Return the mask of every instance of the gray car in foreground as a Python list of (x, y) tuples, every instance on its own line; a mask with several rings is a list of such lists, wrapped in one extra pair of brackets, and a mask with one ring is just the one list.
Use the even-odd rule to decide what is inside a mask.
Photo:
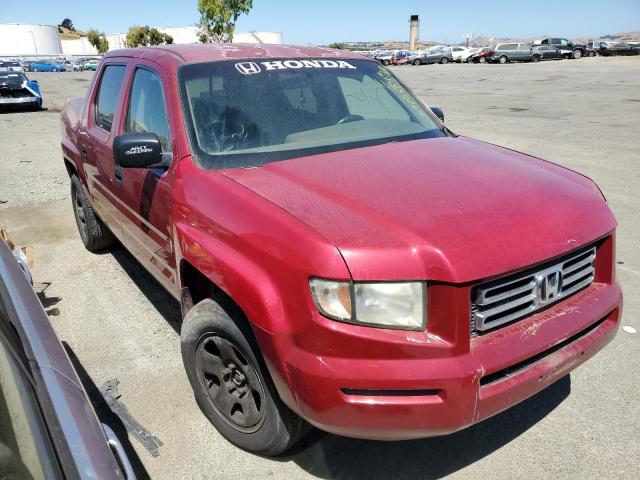
[(72, 366), (27, 278), (5, 243), (0, 240), (0, 479), (55, 479), (59, 478), (102, 479), (136, 478), (121, 445), (109, 427), (100, 423)]

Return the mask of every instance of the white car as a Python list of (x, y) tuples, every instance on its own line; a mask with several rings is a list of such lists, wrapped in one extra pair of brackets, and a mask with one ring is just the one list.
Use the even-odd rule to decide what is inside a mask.
[(451, 46), (454, 63), (455, 62), (462, 63), (466, 62), (469, 57), (472, 53), (472, 49), (467, 47), (459, 46)]

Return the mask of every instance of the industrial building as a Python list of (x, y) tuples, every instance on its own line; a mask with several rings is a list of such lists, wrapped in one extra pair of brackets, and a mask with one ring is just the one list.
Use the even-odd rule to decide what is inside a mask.
[[(0, 57), (11, 58), (15, 57), (66, 56), (77, 56), (96, 55), (97, 51), (88, 41), (86, 37), (60, 40), (57, 25), (4, 24), (0, 24)], [(233, 43), (258, 43), (283, 44), (282, 32), (239, 32), (234, 34)], [(197, 43), (197, 27), (193, 26), (185, 27), (157, 28), (162, 32), (172, 36), (175, 44)], [(110, 50), (125, 48), (126, 33), (116, 33), (106, 35)]]

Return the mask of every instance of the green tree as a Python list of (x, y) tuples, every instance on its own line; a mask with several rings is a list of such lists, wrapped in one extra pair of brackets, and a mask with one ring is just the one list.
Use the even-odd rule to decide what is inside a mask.
[(130, 27), (125, 40), (125, 46), (128, 48), (143, 46), (167, 44), (173, 44), (173, 39), (170, 35), (161, 32), (155, 28), (151, 28), (148, 26), (134, 26)]
[(344, 49), (344, 45), (341, 43), (335, 42), (330, 44), (329, 43), (329, 48), (340, 49)]
[(198, 26), (198, 38), (201, 43), (222, 42), (231, 42), (235, 31), (235, 23), (238, 17), (242, 14), (247, 14), (252, 7), (253, 0), (198, 0), (198, 10), (201, 16)]
[(103, 55), (107, 52), (109, 48), (109, 44), (104, 33), (100, 32), (95, 29), (90, 29), (87, 33), (88, 40), (90, 44), (94, 46), (97, 50), (99, 54)]
[(65, 28), (70, 31), (75, 31), (75, 29), (73, 25), (73, 23), (69, 18), (65, 18), (61, 23), (59, 26)]

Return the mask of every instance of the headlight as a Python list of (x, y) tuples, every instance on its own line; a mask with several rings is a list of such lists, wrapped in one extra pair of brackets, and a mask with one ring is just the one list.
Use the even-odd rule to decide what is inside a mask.
[(321, 313), (329, 318), (358, 324), (388, 328), (422, 330), (426, 327), (426, 301), (424, 283), (418, 282), (370, 283), (358, 283), (340, 282), (318, 279), (311, 279), (310, 284), (312, 295), (315, 303)]

